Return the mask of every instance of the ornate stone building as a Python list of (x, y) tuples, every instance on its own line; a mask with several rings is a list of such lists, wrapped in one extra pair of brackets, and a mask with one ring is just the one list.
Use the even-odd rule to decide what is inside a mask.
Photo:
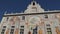
[(24, 12), (25, 13), (18, 13), (4, 14), (4, 15), (0, 24), (0, 34), (60, 34), (60, 14), (59, 10), (48, 11), (44, 11), (44, 9), (42, 9), (40, 5), (34, 1), (31, 2), (31, 3)]

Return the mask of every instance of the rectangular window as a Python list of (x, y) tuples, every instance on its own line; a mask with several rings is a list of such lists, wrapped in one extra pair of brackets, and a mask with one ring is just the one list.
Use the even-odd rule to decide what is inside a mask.
[(47, 28), (47, 32), (48, 34), (52, 34), (51, 29), (52, 28)]
[(4, 32), (1, 32), (1, 34), (4, 34)]
[(21, 32), (25, 31), (23, 30), (25, 29), (20, 29)]
[(24, 32), (20, 32), (20, 34), (24, 34)]
[(11, 29), (10, 34), (14, 34), (14, 29)]
[(1, 34), (4, 34), (6, 27), (7, 26), (3, 26)]
[(6, 31), (4, 30), (6, 29), (2, 29), (2, 32)]
[(10, 17), (7, 17), (7, 22), (9, 18)]
[(3, 28), (6, 28), (6, 26), (3, 26)]
[(50, 24), (45, 25), (48, 26), (50, 26)]
[(37, 30), (35, 29), (33, 29), (33, 34), (37, 34)]
[(24, 29), (20, 29), (20, 34), (24, 34)]
[(20, 33), (20, 34), (24, 34), (24, 26), (21, 26)]
[(21, 26), (21, 28), (24, 28), (24, 26)]
[(47, 28), (48, 31), (51, 31), (51, 28)]
[(22, 20), (25, 20), (25, 16), (22, 16)]
[(14, 29), (11, 29), (11, 32), (14, 32)]
[(11, 26), (11, 28), (15, 28), (15, 26)]
[(34, 30), (33, 28), (33, 34), (37, 34), (37, 26)]
[(50, 29), (50, 24), (46, 24), (47, 28), (48, 26), (47, 30), (47, 34), (52, 34), (51, 27)]
[(20, 32), (20, 34), (24, 34), (24, 32)]
[(10, 34), (13, 34), (13, 32), (10, 32)]
[(15, 26), (11, 26), (10, 34), (14, 34), (14, 30)]
[(48, 18), (48, 15), (45, 15), (45, 18)]
[(52, 32), (50, 31), (46, 31), (49, 33), (47, 34), (52, 34)]

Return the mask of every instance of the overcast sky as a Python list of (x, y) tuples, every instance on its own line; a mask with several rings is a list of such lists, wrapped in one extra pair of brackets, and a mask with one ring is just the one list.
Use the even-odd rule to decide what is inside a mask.
[[(33, 0), (0, 0), (0, 21), (2, 19), (3, 15), (5, 12), (6, 10), (7, 12), (8, 13), (14, 13), (19, 12), (23, 12), (31, 2)], [(34, 0), (38, 3), (39, 3), (44, 10), (60, 10), (60, 0)]]

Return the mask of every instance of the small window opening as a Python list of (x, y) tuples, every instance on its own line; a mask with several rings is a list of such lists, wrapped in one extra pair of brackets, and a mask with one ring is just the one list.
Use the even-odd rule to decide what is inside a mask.
[(35, 2), (33, 2), (33, 5), (35, 5)]
[(24, 26), (21, 26), (21, 28), (24, 28)]
[(22, 20), (25, 20), (25, 16), (22, 16)]
[(24, 34), (24, 29), (20, 29), (20, 34)]
[(10, 26), (13, 28), (15, 28), (15, 26)]
[(3, 28), (6, 28), (6, 26), (3, 26)]
[(48, 15), (45, 15), (45, 18), (48, 18)]

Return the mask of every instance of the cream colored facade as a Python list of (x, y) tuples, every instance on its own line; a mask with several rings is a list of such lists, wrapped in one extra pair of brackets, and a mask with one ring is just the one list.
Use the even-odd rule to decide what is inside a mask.
[[(0, 34), (60, 34), (60, 13), (56, 13), (52, 14), (43, 14), (39, 15), (41, 14), (37, 15), (27, 15), (15, 16), (11, 16), (3, 17), (3, 18), (0, 24)], [(34, 1), (33, 2), (32, 1), (30, 5), (29, 3), (29, 5), (25, 11), (23, 12), (25, 13), (21, 13), (7, 14), (3, 14), (6, 15), (13, 15), (20, 14), (24, 14), (37, 13), (41, 13), (50, 12), (54, 12), (52, 11), (44, 11), (44, 9), (42, 9), (40, 5)], [(53, 11), (56, 12), (56, 10)]]

